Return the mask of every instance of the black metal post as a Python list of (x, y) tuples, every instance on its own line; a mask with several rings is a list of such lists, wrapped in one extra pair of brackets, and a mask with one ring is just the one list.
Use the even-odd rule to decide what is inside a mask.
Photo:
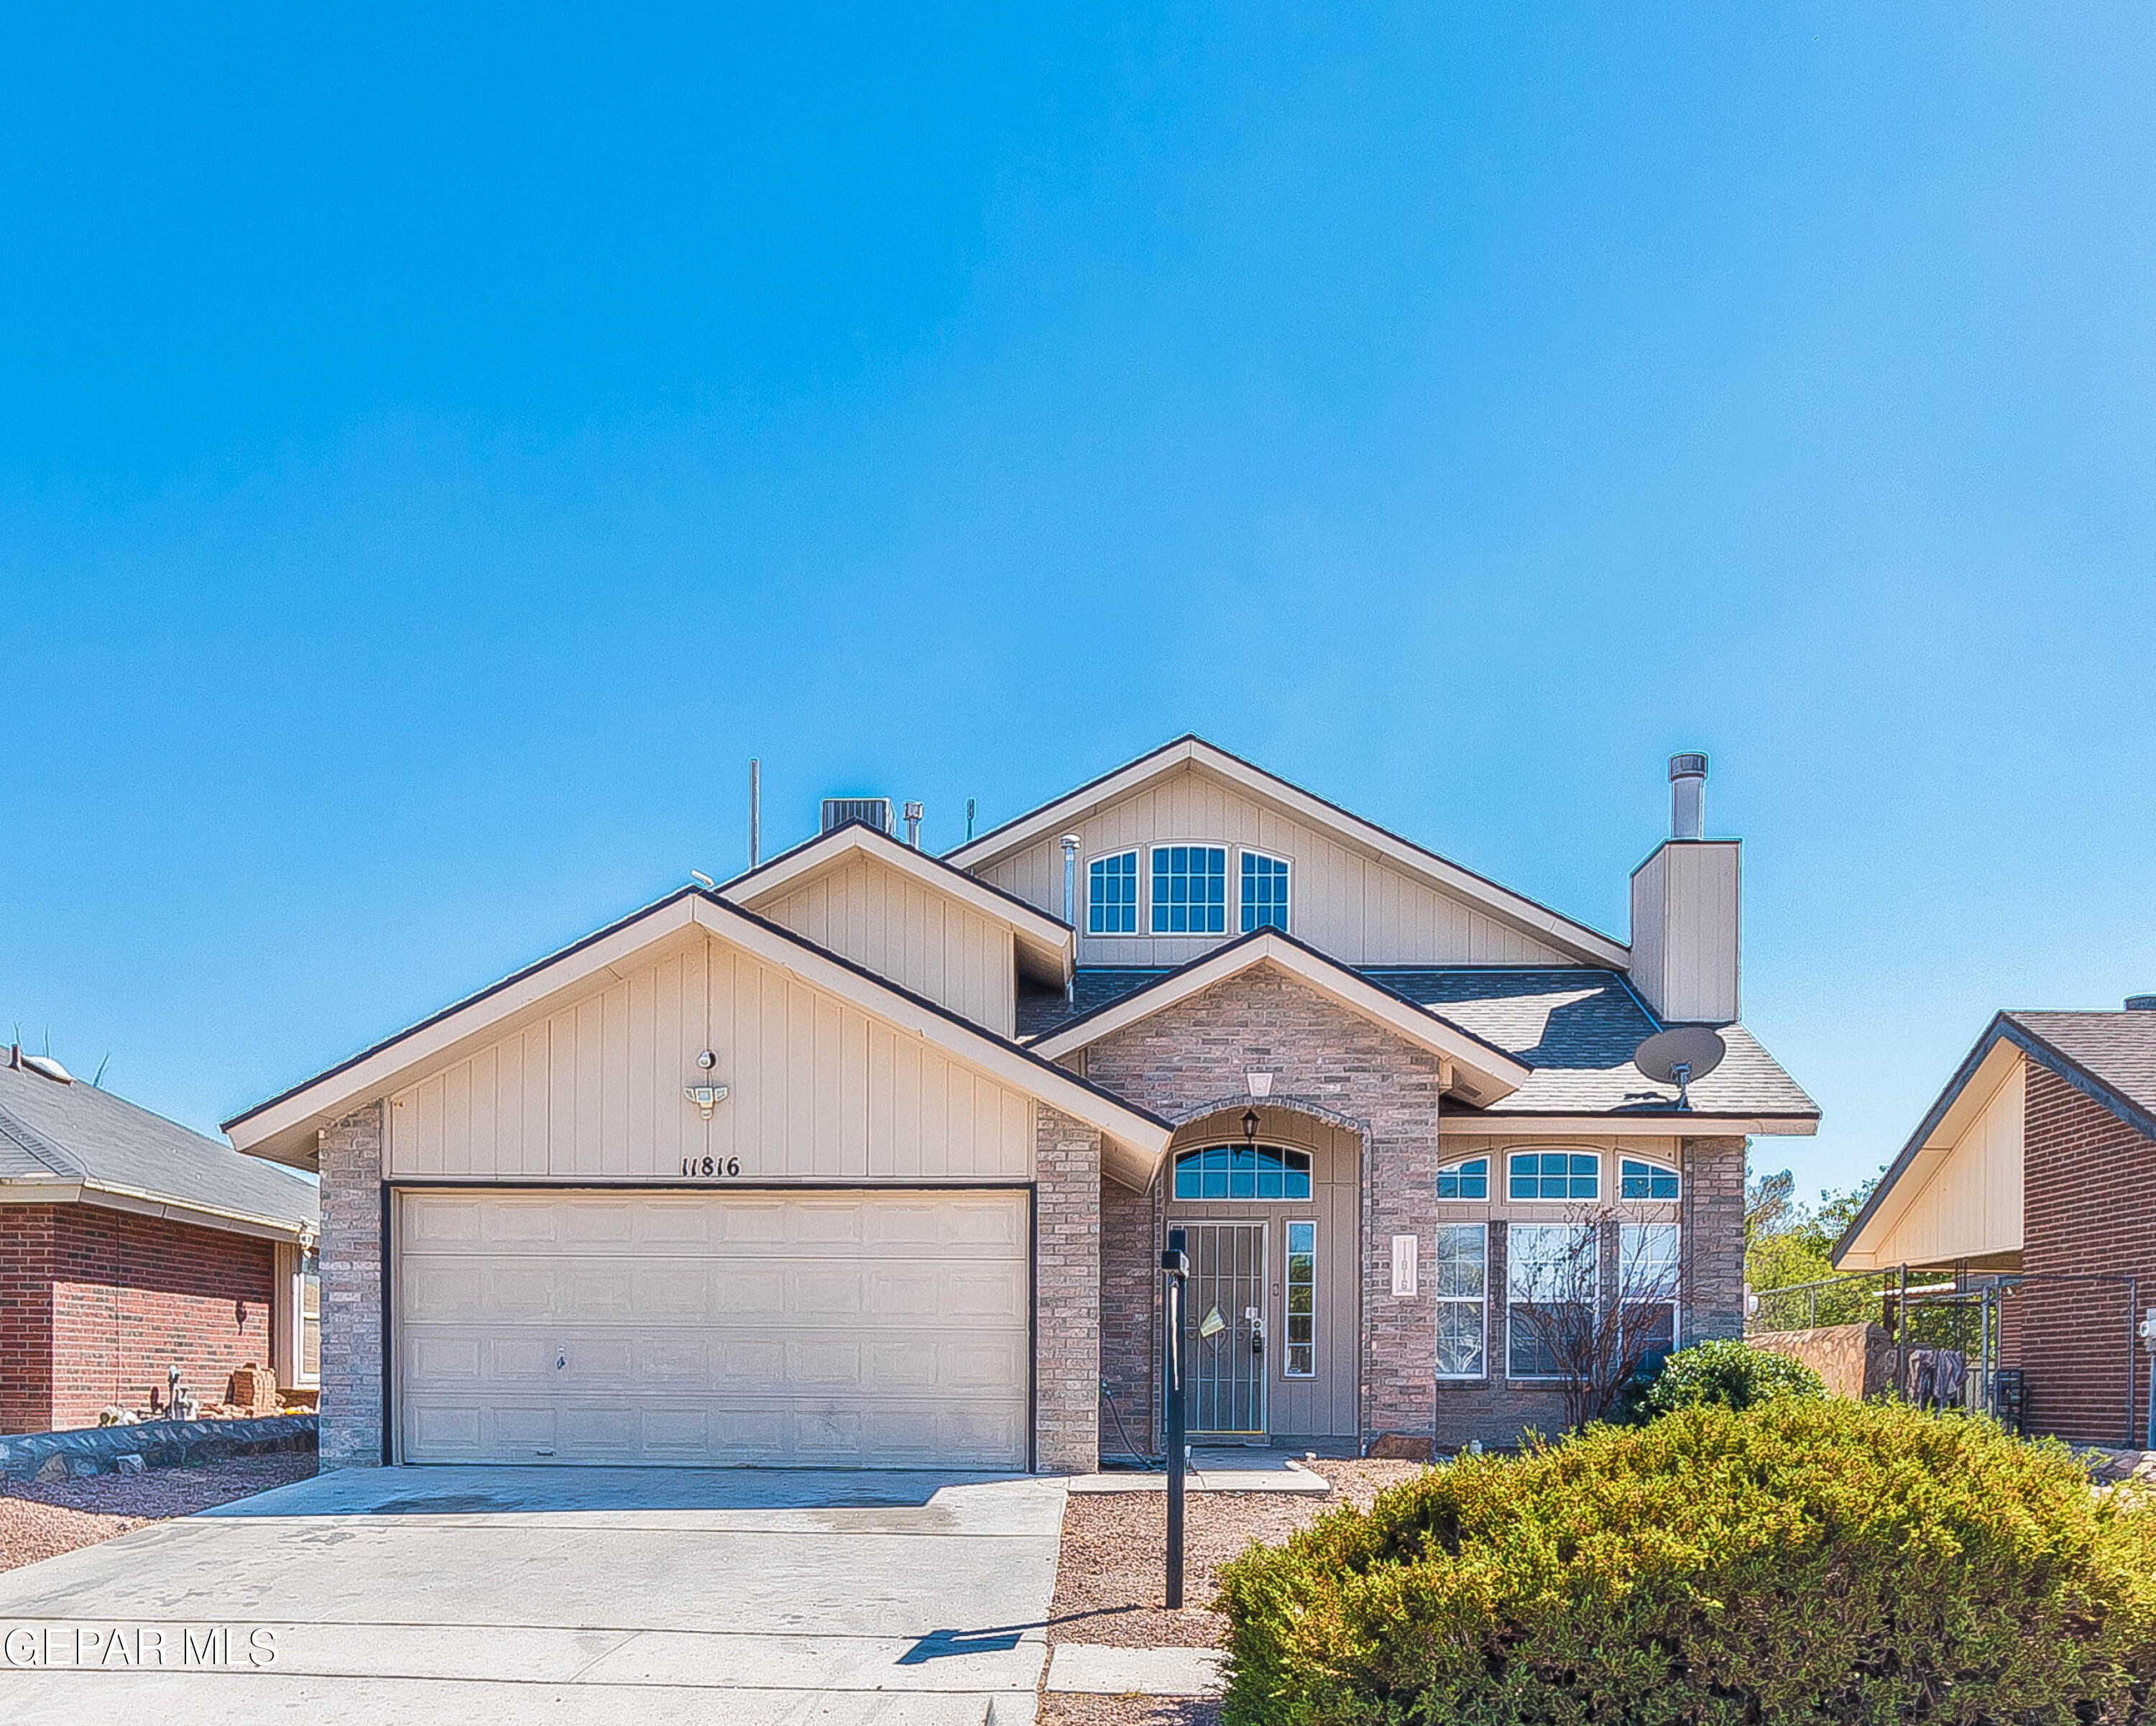
[(1186, 1413), (1183, 1364), (1184, 1286), (1188, 1271), (1185, 1230), (1169, 1229), (1161, 1261), (1164, 1280), (1164, 1350), (1165, 1442), (1168, 1453), (1165, 1605), (1171, 1610), (1183, 1605), (1184, 1476), (1186, 1453)]

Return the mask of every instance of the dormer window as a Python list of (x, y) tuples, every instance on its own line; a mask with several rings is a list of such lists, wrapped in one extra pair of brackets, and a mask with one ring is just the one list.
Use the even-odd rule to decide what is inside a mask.
[(1152, 850), (1152, 932), (1156, 934), (1215, 934), (1226, 932), (1226, 852), (1224, 847), (1181, 845), (1157, 846)]
[(1240, 855), (1240, 929), (1246, 933), (1261, 927), (1273, 927), (1286, 931), (1289, 926), (1289, 861), (1246, 850)]
[(1137, 852), (1134, 850), (1093, 860), (1089, 866), (1088, 932), (1093, 934), (1134, 934), (1137, 932), (1139, 880)]

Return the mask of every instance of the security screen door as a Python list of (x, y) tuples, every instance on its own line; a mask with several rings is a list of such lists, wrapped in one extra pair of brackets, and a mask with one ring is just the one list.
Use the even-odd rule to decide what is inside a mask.
[(1265, 1276), (1265, 1224), (1188, 1223), (1191, 1278), (1186, 1308), (1188, 1411), (1188, 1429), (1194, 1436), (1264, 1436), (1265, 1426), (1263, 1315), (1268, 1308)]

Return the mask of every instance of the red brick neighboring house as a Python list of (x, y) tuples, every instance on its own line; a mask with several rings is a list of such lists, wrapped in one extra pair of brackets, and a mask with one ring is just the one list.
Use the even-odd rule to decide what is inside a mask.
[(0, 1050), (0, 1431), (15, 1433), (93, 1425), (107, 1405), (141, 1410), (167, 1391), (169, 1368), (178, 1367), (182, 1389), (203, 1401), (223, 1400), (232, 1369), (250, 1363), (278, 1366), (280, 1384), (305, 1383), (309, 1374), (305, 1289), (319, 1211), (316, 1187), (67, 1075), (57, 1063)]
[(1835, 1248), (1837, 1268), (1953, 1274), (1966, 1284), (2001, 1285), (1996, 1365), (2022, 1374), (2027, 1426), (2081, 1442), (2145, 1442), (2150, 1354), (2130, 1343), (2141, 1314), (2156, 1306), (2156, 996), (2133, 996), (2123, 1011), (2009, 1011), (1996, 1015)]

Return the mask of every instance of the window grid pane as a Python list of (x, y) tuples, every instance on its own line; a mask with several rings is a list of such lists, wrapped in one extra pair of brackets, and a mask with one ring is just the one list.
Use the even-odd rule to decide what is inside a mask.
[(1314, 1222), (1297, 1221), (1286, 1225), (1287, 1251), (1285, 1376), (1315, 1377), (1315, 1302), (1316, 1279)]
[(1211, 1147), (1179, 1153), (1175, 1160), (1173, 1194), (1177, 1199), (1268, 1200), (1308, 1201), (1312, 1195), (1312, 1158), (1307, 1152), (1248, 1144)]
[[(1591, 1225), (1579, 1227), (1566, 1224), (1513, 1224), (1507, 1231), (1507, 1370), (1514, 1378), (1548, 1378), (1565, 1376), (1567, 1342), (1585, 1337), (1599, 1302), (1599, 1233)], [(1546, 1160), (1555, 1160), (1561, 1178), (1567, 1158), (1563, 1153), (1544, 1153)]]
[(1480, 1378), (1486, 1375), (1486, 1230), (1482, 1225), (1453, 1225), (1437, 1228), (1433, 1272), (1436, 1325), (1435, 1374), (1445, 1378)]
[(1441, 1199), (1486, 1200), (1488, 1196), (1488, 1158), (1478, 1158), (1440, 1169), (1436, 1178), (1436, 1197)]
[(1153, 849), (1152, 929), (1154, 933), (1222, 933), (1225, 932), (1225, 849), (1218, 846), (1163, 846)]
[(1093, 860), (1089, 868), (1089, 890), (1088, 932), (1101, 934), (1135, 934), (1137, 930), (1138, 869), (1136, 850)]
[(1676, 1171), (1628, 1158), (1620, 1163), (1620, 1197), (1625, 1199), (1674, 1200), (1679, 1197), (1679, 1176)]
[(1240, 929), (1246, 933), (1262, 927), (1288, 928), (1288, 866), (1286, 861), (1247, 851), (1242, 854)]
[(1513, 1199), (1597, 1199), (1599, 1194), (1599, 1158), (1591, 1153), (1517, 1153), (1508, 1158), (1508, 1197)]

